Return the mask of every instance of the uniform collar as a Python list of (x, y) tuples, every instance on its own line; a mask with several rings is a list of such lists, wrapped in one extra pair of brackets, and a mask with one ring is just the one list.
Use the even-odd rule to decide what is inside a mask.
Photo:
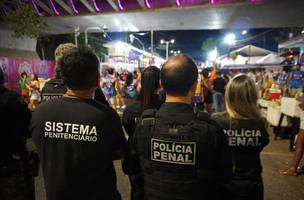
[(189, 110), (193, 111), (193, 109), (190, 104), (185, 103), (173, 102), (167, 102), (163, 104), (161, 108), (168, 109), (184, 110)]
[(157, 118), (161, 118), (162, 121), (166, 123), (168, 122), (185, 123), (189, 122), (189, 120), (192, 120), (195, 115), (193, 111), (193, 109), (190, 104), (182, 103), (164, 103), (156, 114)]

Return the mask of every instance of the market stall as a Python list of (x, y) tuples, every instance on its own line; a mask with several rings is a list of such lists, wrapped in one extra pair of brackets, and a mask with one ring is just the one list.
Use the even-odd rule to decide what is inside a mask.
[(301, 108), (299, 106), (299, 101), (294, 98), (286, 97), (282, 97), (281, 100), (281, 112), (285, 115), (289, 116), (290, 117), (295, 117), (299, 118), (301, 113)]
[(107, 65), (112, 67), (116, 69), (117, 70), (123, 69), (124, 70), (133, 71), (137, 68), (144, 68), (150, 65), (154, 65), (158, 67), (163, 63), (166, 61), (160, 57), (156, 55), (152, 55), (151, 53), (137, 48), (127, 43), (120, 41), (112, 41), (105, 44), (104, 45), (108, 50), (109, 55), (108, 56), (105, 63), (103, 63), (103, 65)]
[(252, 69), (261, 68), (274, 67), (281, 66), (281, 64), (285, 59), (286, 58), (282, 57), (276, 53), (253, 45), (247, 45), (245, 46), (230, 52), (230, 54), (221, 56), (217, 59), (217, 63), (219, 63), (222, 68), (231, 69)]

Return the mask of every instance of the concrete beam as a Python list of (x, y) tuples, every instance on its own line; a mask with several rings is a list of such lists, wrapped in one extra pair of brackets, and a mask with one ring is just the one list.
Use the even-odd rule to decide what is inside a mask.
[(145, 0), (137, 0), (138, 4), (144, 9), (146, 9)]
[(112, 7), (115, 11), (119, 11), (119, 8), (118, 7), (113, 0), (107, 0), (107, 1)]
[(60, 0), (55, 0), (60, 6), (70, 14), (72, 15), (73, 13), (72, 9), (68, 6), (70, 5), (67, 5), (64, 1)]
[(40, 7), (46, 12), (51, 15), (55, 13), (45, 4), (40, 0), (36, 0), (36, 2), (35, 0), (36, 4)]
[(86, 1), (88, 0), (80, 0), (85, 7), (91, 12), (94, 12), (94, 9), (91, 4)]

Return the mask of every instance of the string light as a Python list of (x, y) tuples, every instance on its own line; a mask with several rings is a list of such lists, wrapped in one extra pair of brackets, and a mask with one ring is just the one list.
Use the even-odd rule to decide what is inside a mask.
[(96, 0), (92, 0), (92, 2), (94, 6), (96, 12), (100, 12), (101, 10), (98, 6)]
[(55, 12), (55, 14), (59, 16), (60, 14), (58, 10), (57, 10), (53, 1), (54, 0), (49, 0), (50, 3), (52, 7), (54, 12)]

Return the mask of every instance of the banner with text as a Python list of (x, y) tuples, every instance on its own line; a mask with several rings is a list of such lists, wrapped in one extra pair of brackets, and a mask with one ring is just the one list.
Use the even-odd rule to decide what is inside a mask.
[(24, 72), (26, 72), (29, 78), (31, 74), (37, 74), (39, 78), (46, 79), (53, 77), (55, 73), (55, 62), (53, 61), (49, 61), (36, 59), (32, 59), (14, 58), (0, 57), (0, 68), (4, 71), (5, 86), (13, 90), (19, 91), (18, 84), (18, 82), (20, 78), (20, 74)]

